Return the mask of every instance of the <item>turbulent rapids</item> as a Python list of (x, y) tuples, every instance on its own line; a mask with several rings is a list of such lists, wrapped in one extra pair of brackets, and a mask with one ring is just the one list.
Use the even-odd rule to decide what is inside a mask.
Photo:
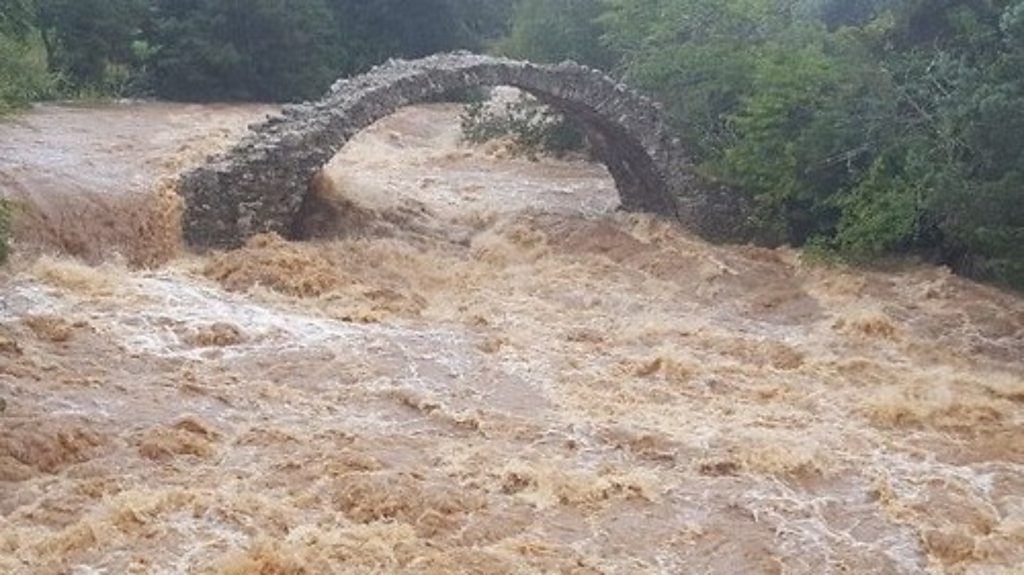
[(0, 277), (0, 486), (0, 573), (724, 573), (1021, 573), (1024, 551), (1024, 300), (926, 265), (869, 272), (808, 262), (797, 250), (710, 245), (676, 224), (620, 211), (614, 180), (600, 163), (509, 158), (501, 146), (471, 147), (460, 142), (457, 105), (435, 104), (404, 108), (354, 137), (316, 181), (313, 209), (301, 221), (308, 243), (257, 234), (239, 249), (197, 256), (181, 250), (180, 207), (170, 178), (226, 146), (268, 109), (132, 104), (101, 107), (43, 107), (0, 125), (0, 192), (16, 203), (16, 258)]

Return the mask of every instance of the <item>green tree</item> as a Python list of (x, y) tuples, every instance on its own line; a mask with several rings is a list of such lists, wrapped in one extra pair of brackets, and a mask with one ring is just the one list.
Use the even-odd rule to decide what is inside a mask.
[(515, 10), (511, 34), (499, 47), (500, 51), (511, 56), (541, 62), (557, 62), (568, 59), (604, 69), (612, 69), (616, 60), (615, 55), (605, 47), (602, 41), (603, 28), (599, 20), (604, 8), (602, 0), (522, 0)]
[(502, 39), (510, 32), (513, 16), (518, 0), (449, 0), (453, 8), (453, 12), (460, 22), (465, 34), (465, 43), (467, 48), (476, 49), (481, 49)]
[(107, 85), (125, 79), (133, 62), (133, 43), (140, 38), (148, 10), (148, 0), (39, 0), (37, 23), (48, 53), (50, 65), (61, 74), (72, 89), (97, 89), (101, 91), (117, 90), (118, 86)]
[(33, 0), (1, 0), (0, 5), (0, 33), (9, 37), (24, 38), (34, 26), (35, 20), (35, 5)]
[(406, 0), (379, 0), (372, 2), (361, 0), (327, 0), (338, 24), (340, 40), (350, 57), (349, 64), (342, 72), (348, 73), (363, 70), (390, 57), (414, 58), (456, 49), (479, 49), (504, 35), (515, 0), (419, 0), (413, 3)]
[(323, 0), (156, 0), (154, 43), (159, 47), (153, 59), (152, 66), (157, 93), (163, 97), (179, 100), (241, 100), (282, 101), (317, 97), (335, 78), (345, 57), (339, 46), (334, 15)]
[(828, 246), (855, 260), (913, 251), (951, 264), (960, 270), (1024, 288), (1024, 123), (1024, 3), (1020, 0), (822, 0), (610, 0), (601, 21), (606, 43), (617, 55), (627, 79), (661, 98), (698, 160), (701, 172), (753, 197), (759, 207), (756, 224), (764, 241), (800, 244), (809, 241)]
[(42, 50), (39, 34), (34, 30), (35, 6), (30, 0), (3, 0), (0, 4), (0, 115), (25, 105), (48, 94), (52, 87), (52, 78), (48, 72), (45, 52)]
[(711, 159), (724, 152), (735, 141), (727, 119), (738, 107), (742, 99), (752, 91), (757, 60), (766, 43), (780, 38), (793, 23), (794, 9), (790, 2), (779, 0), (611, 0), (602, 21), (607, 28), (606, 43), (621, 56), (621, 69), (630, 82), (653, 93), (665, 104), (694, 152), (703, 159)]
[(28, 33), (23, 39), (0, 34), (0, 115), (48, 96), (53, 90), (53, 78), (48, 72), (46, 56), (37, 35)]

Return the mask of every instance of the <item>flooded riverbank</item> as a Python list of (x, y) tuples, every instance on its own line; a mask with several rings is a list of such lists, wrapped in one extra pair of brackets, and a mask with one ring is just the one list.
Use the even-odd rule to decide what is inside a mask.
[(248, 123), (257, 121), (274, 110), (266, 106), (185, 105), (132, 102), (117, 104), (75, 105), (41, 105), (28, 112), (0, 120), (0, 190), (18, 211), (14, 233), (20, 253), (32, 255), (49, 252), (71, 255), (94, 264), (120, 257), (135, 265), (161, 264), (180, 254), (179, 204), (173, 189), (173, 180), (182, 169), (231, 144), (243, 133)]
[[(142, 104), (138, 108), (44, 109), (0, 128), (0, 189), (47, 215), (22, 220), (18, 243), (55, 256), (21, 255), (0, 282), (0, 395), (8, 403), (0, 418), (0, 571), (14, 573), (1020, 573), (1024, 552), (1024, 300), (923, 265), (885, 273), (810, 265), (797, 251), (711, 246), (667, 222), (615, 212), (616, 192), (603, 167), (580, 161), (535, 163), (460, 143), (455, 105), (409, 107), (362, 134), (329, 167), (317, 188), (321, 201), (304, 223), (310, 243), (261, 235), (237, 251), (199, 257), (181, 252), (173, 239), (174, 215), (153, 200), (180, 166), (222, 146), (266, 110)], [(170, 235), (133, 233), (141, 220), (129, 205), (160, 214)]]

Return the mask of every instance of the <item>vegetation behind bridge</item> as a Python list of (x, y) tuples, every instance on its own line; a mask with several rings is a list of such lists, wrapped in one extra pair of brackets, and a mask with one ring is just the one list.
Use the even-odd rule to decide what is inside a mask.
[[(859, 262), (910, 253), (941, 261), (972, 275), (1024, 288), (1024, 2), (1017, 0), (611, 0), (524, 0), (505, 49), (522, 57), (553, 61), (570, 55), (613, 70), (663, 101), (699, 160), (702, 172), (756, 198), (759, 208), (756, 225), (763, 241), (812, 246)], [(563, 37), (578, 40), (575, 45), (559, 46), (554, 26), (572, 26)]]
[(336, 76), (358, 72), (390, 56), (413, 57), (455, 48), (488, 49), (545, 62), (571, 58), (608, 70), (659, 98), (696, 156), (703, 173), (757, 199), (756, 225), (762, 242), (804, 245), (851, 260), (873, 261), (907, 253), (950, 264), (963, 273), (1024, 288), (1024, 0), (236, 0), (3, 0), (0, 4), (0, 110), (53, 96), (148, 95), (177, 100), (291, 100), (317, 97)]

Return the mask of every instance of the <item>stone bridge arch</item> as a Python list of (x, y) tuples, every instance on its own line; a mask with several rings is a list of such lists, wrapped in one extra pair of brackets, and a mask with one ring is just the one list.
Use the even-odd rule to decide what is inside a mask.
[(285, 107), (281, 114), (253, 127), (237, 146), (182, 176), (178, 189), (185, 201), (184, 234), (187, 243), (201, 249), (235, 247), (256, 233), (271, 232), (292, 236), (313, 176), (358, 132), (405, 106), (431, 100), (455, 90), (506, 85), (522, 89), (576, 121), (585, 130), (600, 159), (606, 164), (617, 185), (623, 208), (679, 218), (685, 225), (707, 237), (722, 239), (730, 237), (738, 221), (739, 206), (731, 195), (698, 187), (687, 152), (669, 131), (657, 104), (599, 71), (570, 62), (546, 65), (467, 53), (441, 54), (414, 61), (393, 60), (362, 75), (338, 81), (320, 102)]

